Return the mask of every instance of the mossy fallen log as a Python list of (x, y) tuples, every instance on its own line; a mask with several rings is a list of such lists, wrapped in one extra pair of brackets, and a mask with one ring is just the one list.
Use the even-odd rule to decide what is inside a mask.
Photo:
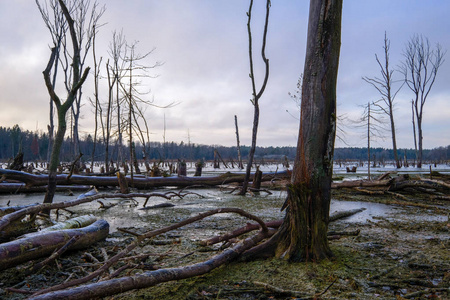
[(79, 236), (78, 240), (70, 247), (70, 250), (85, 248), (98, 241), (105, 239), (109, 232), (109, 223), (104, 220), (99, 220), (89, 226), (77, 229), (69, 229), (47, 232), (20, 239), (6, 243), (0, 244), (0, 269), (2, 270), (27, 262), (31, 260), (50, 255), (55, 249), (58, 249), (65, 245), (72, 237)]

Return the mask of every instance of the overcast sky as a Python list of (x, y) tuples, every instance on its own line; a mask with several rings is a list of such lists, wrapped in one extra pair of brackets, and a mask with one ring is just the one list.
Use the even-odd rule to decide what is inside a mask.
[[(97, 0), (107, 8), (100, 22), (104, 24), (97, 37), (98, 57), (108, 58), (108, 46), (114, 30), (122, 30), (129, 44), (138, 41), (137, 52), (144, 53), (155, 49), (146, 62), (151, 65), (158, 61), (165, 64), (151, 71), (156, 78), (143, 82), (151, 91), (147, 98), (162, 106), (175, 101), (180, 104), (168, 109), (149, 107), (146, 113), (153, 141), (162, 141), (166, 119), (166, 140), (206, 144), (235, 145), (234, 115), (238, 116), (241, 144), (250, 145), (253, 111), (249, 73), (247, 22), (248, 0)], [(428, 38), (433, 47), (439, 42), (444, 50), (450, 49), (450, 1), (446, 0), (345, 0), (343, 5), (342, 38), (337, 94), (338, 115), (353, 119), (359, 118), (363, 111), (362, 105), (380, 98), (376, 90), (362, 80), (363, 76), (378, 77), (380, 70), (375, 60), (375, 54), (383, 57), (383, 41), (385, 30), (391, 42), (391, 67), (398, 67), (404, 59), (402, 53), (408, 40), (416, 33)], [(50, 54), (51, 38), (33, 0), (0, 0), (0, 126), (9, 127), (17, 124), (27, 130), (46, 130), (48, 122), (48, 97), (42, 75)], [(266, 90), (260, 101), (260, 124), (257, 145), (266, 146), (296, 146), (299, 110), (288, 93), (296, 93), (298, 77), (303, 72), (309, 4), (308, 0), (274, 0), (271, 7), (266, 54), (270, 61), (270, 76)], [(450, 61), (448, 52), (424, 109), (424, 148), (450, 145)], [(410, 102), (413, 96), (412, 92), (405, 86), (396, 98), (395, 120), (399, 147), (413, 148)], [(256, 84), (259, 89), (263, 78), (263, 66), (260, 56), (261, 38), (266, 1), (258, 0), (254, 4), (252, 25)], [(348, 144), (337, 141), (337, 146), (365, 147), (367, 142), (363, 132), (352, 126), (345, 126), (346, 135), (339, 134)], [(85, 100), (80, 121), (81, 135), (93, 132), (93, 107)], [(379, 138), (372, 142), (372, 146), (392, 148), (390, 135), (387, 131), (385, 141)], [(83, 90), (85, 97), (92, 97), (91, 82)], [(395, 71), (394, 77), (400, 81), (403, 75)]]

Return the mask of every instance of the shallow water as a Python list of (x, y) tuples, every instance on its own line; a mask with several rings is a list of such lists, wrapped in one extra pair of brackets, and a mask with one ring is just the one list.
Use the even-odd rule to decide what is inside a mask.
[[(161, 223), (168, 224), (178, 222), (188, 217), (219, 207), (239, 207), (265, 220), (281, 219), (285, 214), (279, 210), (285, 199), (285, 192), (275, 192), (271, 195), (263, 195), (256, 197), (245, 197), (237, 196), (215, 189), (193, 189), (194, 194), (188, 195), (181, 199), (175, 198), (169, 201), (163, 198), (151, 197), (146, 207), (168, 202), (176, 206), (162, 208), (141, 210), (145, 200), (144, 198), (135, 198), (136, 202), (122, 199), (100, 199), (104, 204), (119, 203), (118, 205), (106, 210), (99, 209), (100, 204), (95, 201), (67, 209), (78, 214), (93, 214), (108, 221), (110, 225), (110, 232), (116, 231), (118, 227), (138, 227), (153, 228), (160, 227)], [(389, 205), (369, 202), (331, 200), (330, 214), (337, 212), (361, 208), (365, 208), (364, 211), (345, 219), (345, 223), (364, 223), (368, 221), (377, 222), (377, 218), (401, 219), (406, 209), (404, 206)], [(43, 193), (37, 194), (5, 195), (0, 195), (0, 206), (7, 206), (8, 201), (10, 206), (33, 204), (42, 202), (44, 197)], [(448, 216), (441, 214), (435, 214), (433, 210), (428, 213), (424, 213), (412, 215), (408, 214), (408, 220), (427, 221), (446, 221)], [(54, 201), (59, 202), (75, 199), (81, 192), (71, 196), (60, 194), (56, 195)], [(208, 218), (214, 227), (214, 219), (236, 218), (236, 214), (219, 214)], [(169, 190), (158, 190), (158, 193), (163, 193)]]

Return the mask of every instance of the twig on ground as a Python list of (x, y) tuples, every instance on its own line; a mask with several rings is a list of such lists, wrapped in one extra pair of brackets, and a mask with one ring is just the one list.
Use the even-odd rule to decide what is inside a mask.
[(60, 256), (73, 244), (81, 237), (79, 236), (73, 236), (66, 244), (56, 251), (46, 259), (36, 264), (25, 273), (28, 274), (34, 273), (43, 268), (43, 267), (57, 259)]
[(269, 231), (265, 224), (261, 219), (238, 208), (220, 208), (208, 211), (187, 219), (176, 224), (159, 229), (147, 232), (137, 237), (137, 239), (131, 243), (123, 250), (104, 263), (102, 267), (82, 278), (79, 278), (72, 281), (61, 284), (37, 291), (34, 296), (64, 289), (87, 282), (102, 274), (128, 253), (135, 248), (145, 239), (153, 237), (187, 225), (205, 218), (212, 215), (222, 213), (236, 213), (258, 222), (260, 224), (262, 233), (265, 234)]

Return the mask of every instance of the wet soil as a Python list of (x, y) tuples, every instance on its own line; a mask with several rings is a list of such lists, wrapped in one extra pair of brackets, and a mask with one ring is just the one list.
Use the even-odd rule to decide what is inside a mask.
[[(132, 291), (104, 299), (346, 299), (450, 299), (450, 207), (448, 201), (431, 201), (426, 194), (408, 197), (414, 201), (399, 200), (390, 196), (374, 196), (357, 193), (352, 190), (333, 191), (333, 201), (331, 212), (360, 207), (368, 208), (362, 214), (332, 222), (328, 230), (339, 232), (361, 230), (358, 236), (343, 236), (329, 241), (335, 258), (315, 263), (288, 263), (280, 259), (259, 260), (251, 262), (235, 262), (219, 268), (208, 274), (194, 278), (161, 284), (151, 288)], [(174, 206), (139, 211), (145, 199), (127, 200), (109, 199), (102, 202), (121, 203), (109, 209), (100, 209), (98, 203), (71, 208), (67, 211), (59, 211), (60, 219), (91, 213), (107, 220), (111, 225), (111, 232), (107, 239), (84, 250), (67, 253), (54, 263), (31, 275), (26, 275), (25, 270), (35, 263), (31, 262), (0, 272), (0, 299), (25, 299), (27, 295), (12, 292), (6, 288), (33, 291), (86, 275), (96, 269), (104, 261), (122, 249), (134, 239), (134, 235), (116, 230), (122, 228), (139, 233), (173, 224), (186, 218), (216, 207), (239, 207), (268, 221), (283, 218), (283, 213), (279, 211), (285, 199), (285, 192), (273, 190), (271, 195), (263, 194), (243, 197), (232, 195), (227, 190), (215, 189), (193, 189), (184, 198), (169, 200)], [(119, 276), (124, 276), (154, 269), (186, 265), (205, 260), (221, 251), (228, 244), (220, 244), (208, 247), (200, 246), (198, 241), (245, 226), (248, 220), (230, 213), (214, 216), (146, 241), (110, 270), (110, 274), (122, 266), (129, 265)], [(165, 199), (152, 199), (147, 205), (169, 202)], [(61, 195), (62, 201), (73, 197)]]

